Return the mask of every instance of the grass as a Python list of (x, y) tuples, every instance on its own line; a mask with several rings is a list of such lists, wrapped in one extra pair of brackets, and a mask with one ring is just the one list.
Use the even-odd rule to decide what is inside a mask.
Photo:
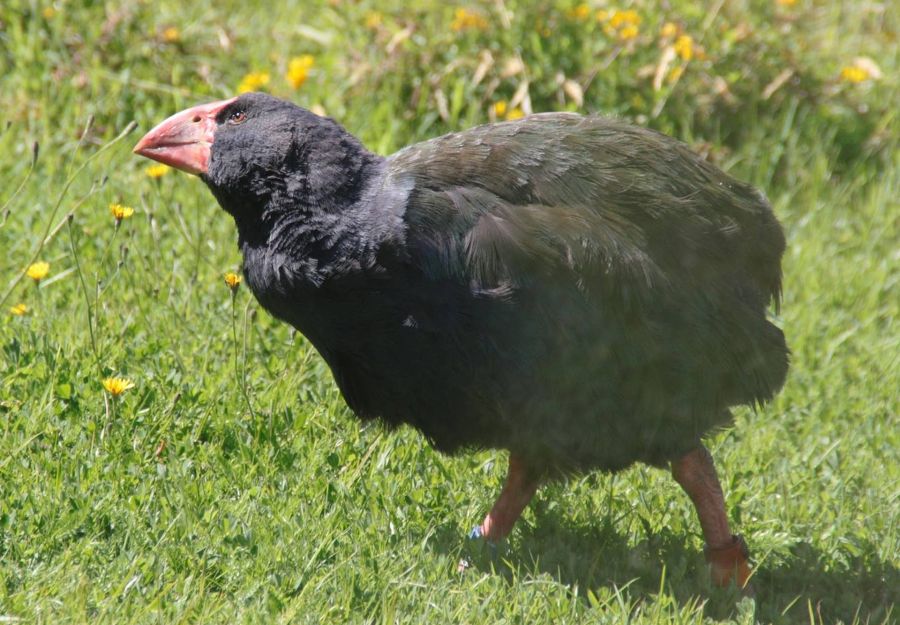
[[(880, 4), (728, 2), (700, 12), (693, 3), (677, 0), (667, 12), (651, 3), (626, 4), (641, 16), (638, 36), (626, 42), (609, 20), (583, 19), (578, 5), (512, 1), (469, 6), (487, 25), (453, 28), (455, 9), (440, 3), (291, 2), (270, 10), (244, 3), (42, 3), (11, 0), (0, 11), (0, 152), (0, 299), (0, 621), (30, 623), (544, 622), (639, 623), (892, 623), (900, 596), (900, 408), (898, 265), (900, 162), (897, 147), (897, 17)], [(709, 440), (726, 488), (730, 514), (755, 553), (757, 598), (741, 601), (707, 585), (698, 525), (687, 499), (666, 473), (639, 466), (614, 476), (596, 474), (543, 488), (495, 563), (462, 538), (491, 503), (503, 476), (504, 454), (485, 452), (456, 458), (438, 456), (416, 432), (360, 428), (338, 395), (326, 367), (304, 339), (267, 316), (241, 286), (233, 296), (222, 275), (240, 267), (233, 226), (198, 180), (170, 172), (155, 180), (129, 151), (138, 133), (114, 141), (133, 119), (143, 130), (189, 103), (230, 95), (250, 71), (270, 72), (268, 90), (329, 112), (379, 152), (496, 117), (498, 100), (513, 108), (614, 113), (676, 134), (737, 175), (765, 188), (787, 230), (786, 293), (781, 320), (794, 353), (786, 389), (760, 412), (739, 411), (736, 427)], [(678, 80), (651, 85), (667, 44), (655, 34), (667, 20), (693, 36), (708, 58), (686, 61)], [(882, 75), (854, 85), (838, 77), (857, 56), (873, 58)], [(291, 57), (305, 54), (316, 59), (298, 90), (283, 77)], [(133, 380), (135, 387), (113, 398), (100, 383), (112, 375)], [(51, 272), (38, 284), (21, 274), (32, 260), (47, 261)], [(115, 202), (137, 211), (117, 227), (107, 207)], [(786, 68), (793, 73), (765, 99), (762, 94)], [(466, 574), (456, 573), (461, 557), (473, 562)], [(31, 175), (33, 142), (41, 145)], [(22, 302), (25, 315), (7, 312)]]

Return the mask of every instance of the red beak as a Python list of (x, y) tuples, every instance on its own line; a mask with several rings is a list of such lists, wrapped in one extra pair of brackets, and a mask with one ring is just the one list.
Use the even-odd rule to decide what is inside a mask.
[(237, 98), (233, 98), (190, 108), (171, 116), (146, 134), (133, 149), (135, 153), (192, 174), (202, 174), (207, 172), (210, 156), (210, 148), (213, 142), (217, 124), (215, 119), (221, 110), (233, 102)]

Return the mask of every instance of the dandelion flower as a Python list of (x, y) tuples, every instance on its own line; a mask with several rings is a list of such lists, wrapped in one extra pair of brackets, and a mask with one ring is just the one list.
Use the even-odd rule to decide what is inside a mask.
[(571, 20), (578, 21), (584, 21), (588, 19), (591, 11), (590, 6), (586, 3), (581, 3), (568, 11), (567, 15)]
[(27, 305), (23, 303), (19, 303), (9, 308), (10, 315), (19, 316), (23, 316), (29, 312), (29, 309)]
[(170, 167), (164, 164), (160, 163), (151, 165), (145, 168), (145, 175), (152, 179), (158, 179), (165, 175), (170, 171)]
[(453, 21), (451, 23), (451, 29), (457, 32), (469, 30), (486, 30), (489, 25), (486, 19), (478, 13), (469, 10), (465, 8), (458, 8), (455, 12)]
[(503, 117), (506, 114), (508, 106), (506, 100), (501, 100), (494, 103), (493, 107), (493, 111), (496, 117), (499, 118)]
[(665, 38), (671, 38), (678, 34), (679, 28), (676, 23), (671, 22), (667, 22), (660, 28), (660, 37)]
[(612, 13), (609, 20), (611, 26), (617, 29), (632, 26), (637, 26), (641, 24), (642, 19), (638, 13), (634, 10), (631, 9), (627, 10), (617, 10)]
[(840, 73), (840, 81), (856, 84), (860, 83), (870, 78), (870, 74), (863, 68), (857, 65), (852, 65), (850, 66), (845, 66)]
[(26, 271), (26, 275), (37, 283), (44, 279), (48, 275), (50, 267), (49, 263), (40, 261), (30, 265)]
[(294, 89), (299, 89), (307, 79), (309, 70), (314, 64), (314, 57), (311, 55), (304, 55), (292, 58), (289, 62), (287, 73), (285, 77), (287, 81), (291, 84)]
[(517, 107), (510, 109), (506, 114), (506, 119), (510, 121), (519, 119), (524, 117), (524, 113), (521, 108)]
[(234, 292), (235, 292), (241, 283), (243, 279), (239, 275), (233, 272), (228, 272), (224, 274), (224, 280), (227, 286)]
[(628, 24), (618, 31), (618, 35), (621, 40), (626, 41), (636, 38), (639, 34), (639, 30), (637, 26), (633, 24)]
[(257, 91), (266, 86), (270, 81), (270, 74), (267, 72), (252, 72), (245, 75), (238, 87), (238, 93), (244, 93), (253, 91)]
[(365, 25), (367, 29), (373, 30), (377, 30), (381, 25), (383, 21), (383, 17), (381, 13), (377, 11), (369, 11), (365, 17)]
[(678, 37), (674, 44), (674, 51), (685, 61), (690, 61), (694, 55), (694, 47), (693, 38), (689, 35), (684, 34)]
[(130, 218), (134, 213), (134, 208), (115, 203), (109, 205), (110, 211), (117, 223), (121, 222), (124, 219)]
[(164, 42), (169, 43), (177, 43), (180, 39), (180, 33), (179, 29), (173, 26), (169, 26), (162, 31), (162, 38)]
[(56, 16), (56, 9), (51, 6), (47, 6), (42, 9), (42, 15), (45, 19), (49, 20)]
[(134, 387), (136, 385), (130, 380), (125, 378), (109, 377), (102, 380), (102, 384), (105, 390), (115, 397), (122, 395), (126, 391)]

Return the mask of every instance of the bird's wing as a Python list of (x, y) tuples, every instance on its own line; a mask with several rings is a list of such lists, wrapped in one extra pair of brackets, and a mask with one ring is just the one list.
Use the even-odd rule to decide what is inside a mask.
[(386, 184), (406, 190), (405, 222), (407, 254), (429, 276), (465, 281), (477, 290), (503, 292), (552, 275), (570, 274), (584, 290), (604, 286), (636, 296), (665, 289), (683, 289), (725, 282), (761, 303), (780, 297), (780, 258), (785, 245), (782, 231), (763, 195), (720, 171), (677, 141), (659, 133), (604, 118), (555, 113), (535, 115), (518, 121), (484, 126), (414, 145), (389, 157)]

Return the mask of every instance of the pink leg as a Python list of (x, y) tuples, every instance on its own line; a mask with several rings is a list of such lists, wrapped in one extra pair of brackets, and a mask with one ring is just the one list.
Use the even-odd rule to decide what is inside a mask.
[(490, 542), (496, 542), (506, 537), (535, 493), (538, 486), (539, 480), (530, 473), (524, 461), (514, 454), (510, 454), (507, 479), (500, 495), (480, 526), (481, 536)]
[(748, 583), (750, 572), (747, 547), (742, 537), (731, 534), (728, 522), (723, 494), (710, 453), (705, 447), (700, 446), (672, 463), (672, 472), (675, 479), (690, 497), (696, 509), (706, 543), (705, 556), (711, 567), (712, 580), (716, 585), (727, 586), (733, 581), (741, 588), (749, 590)]

